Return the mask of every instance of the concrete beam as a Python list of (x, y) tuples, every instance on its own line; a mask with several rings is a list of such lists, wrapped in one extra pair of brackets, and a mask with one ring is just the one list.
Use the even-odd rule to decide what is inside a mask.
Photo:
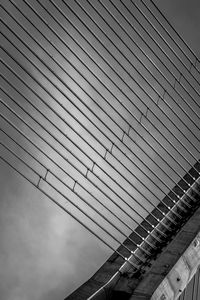
[[(193, 177), (189, 176), (187, 180), (188, 173), (197, 178), (197, 175), (192, 168), (170, 193), (170, 198), (174, 197), (175, 193), (180, 189), (180, 186), (194, 194), (195, 201), (193, 205), (186, 215), (183, 215), (182, 221), (178, 225), (173, 232), (173, 234), (165, 239), (164, 244), (161, 248), (156, 251), (143, 267), (140, 273), (133, 271), (129, 263), (124, 261), (118, 254), (114, 253), (102, 267), (85, 283), (64, 300), (81, 300), (88, 299), (91, 295), (95, 294), (95, 296), (90, 298), (93, 300), (108, 300), (124, 299), (145, 300), (150, 299), (152, 295), (159, 285), (167, 275), (190, 244), (200, 230), (200, 202), (200, 196), (199, 185), (195, 182), (189, 181)], [(197, 184), (198, 192), (193, 192), (192, 187), (186, 187), (186, 180), (190, 184)], [(127, 257), (128, 255), (127, 250), (121, 246), (118, 250), (123, 256)], [(186, 192), (181, 198), (186, 200), (187, 204), (191, 201)], [(129, 237), (137, 242), (137, 236), (134, 231)], [(169, 200), (169, 195), (167, 195), (163, 200), (167, 204)], [(124, 245), (129, 244), (130, 240), (125, 240)], [(161, 230), (164, 229), (162, 225), (158, 225)], [(136, 230), (140, 231), (142, 227), (138, 227)], [(196, 168), (200, 166), (198, 162)], [(170, 211), (170, 217), (173, 215)], [(182, 205), (185, 201), (181, 201)], [(112, 282), (112, 277), (115, 278)], [(110, 278), (109, 284), (107, 283)], [(159, 204), (160, 206), (164, 204)], [(99, 290), (96, 294), (95, 292)]]

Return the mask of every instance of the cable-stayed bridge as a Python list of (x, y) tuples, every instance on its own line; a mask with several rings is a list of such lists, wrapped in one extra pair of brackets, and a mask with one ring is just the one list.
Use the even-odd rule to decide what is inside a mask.
[[(200, 128), (199, 122), (200, 108), (199, 96), (200, 92), (200, 61), (155, 5), (152, 1), (112, 0), (57, 0), (13, 1), (1, 0), (1, 68), (0, 107), (1, 159), (13, 169), (31, 183), (57, 205), (76, 220), (115, 254), (108, 260), (114, 262), (119, 261), (111, 272), (113, 276), (124, 265), (131, 268), (131, 274), (141, 274), (153, 258), (163, 251), (180, 230), (189, 224), (189, 218), (198, 214), (198, 195)], [(200, 228), (197, 221), (192, 234), (180, 251), (184, 252)], [(76, 294), (73, 299), (87, 299), (88, 294), (84, 296)], [(116, 293), (131, 296), (121, 288)], [(94, 284), (94, 290), (99, 288), (98, 284)], [(107, 269), (108, 281), (110, 275)]]
[[(197, 294), (199, 289), (195, 281), (198, 282), (198, 274), (193, 278), (198, 269), (200, 257), (199, 248), (200, 250), (199, 217), (200, 212), (199, 205), (199, 176), (195, 182), (195, 168), (200, 167), (198, 162), (182, 179), (172, 190), (170, 193), (178, 191), (182, 187), (185, 191), (173, 209), (155, 226), (142, 242), (133, 251), (132, 240), (138, 241), (138, 234), (142, 233), (147, 224), (151, 219), (150, 215), (136, 229), (129, 237), (94, 275), (85, 283), (67, 298), (65, 298), (70, 300), (87, 298), (92, 300), (101, 299), (124, 299), (145, 300), (150, 299), (154, 300), (159, 299), (177, 299), (185, 289), (188, 283), (192, 280), (193, 289), (190, 288), (190, 299)], [(123, 262), (120, 254), (123, 254), (123, 258), (128, 256), (128, 248), (132, 249), (131, 256)], [(169, 200), (168, 195), (163, 200), (166, 204)], [(156, 215), (156, 209), (152, 212)], [(197, 288), (196, 294), (193, 290)], [(107, 283), (108, 277), (110, 279)]]

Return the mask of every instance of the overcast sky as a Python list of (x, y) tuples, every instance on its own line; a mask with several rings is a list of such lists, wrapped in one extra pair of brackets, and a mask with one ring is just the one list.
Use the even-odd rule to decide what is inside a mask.
[[(61, 300), (87, 279), (101, 266), (112, 251), (94, 237), (73, 219), (53, 203), (39, 191), (17, 174), (9, 167), (5, 163), (0, 160), (0, 186), (1, 190), (0, 211), (0, 300)], [(199, 13), (200, 5), (198, 0), (156, 0), (157, 5), (180, 34), (186, 41), (199, 57), (200, 53)], [(0, 151), (4, 151), (1, 146)], [(3, 140), (6, 138), (1, 136)]]

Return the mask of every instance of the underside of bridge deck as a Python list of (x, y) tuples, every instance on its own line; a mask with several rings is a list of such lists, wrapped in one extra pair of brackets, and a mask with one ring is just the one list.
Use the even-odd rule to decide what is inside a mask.
[[(184, 212), (181, 219), (167, 235), (161, 244), (157, 243), (155, 251), (152, 251), (152, 256), (144, 261), (138, 271), (128, 261), (124, 263), (123, 259), (115, 252), (98, 271), (84, 284), (68, 297), (64, 300), (81, 299), (81, 300), (90, 298), (94, 300), (119, 299), (145, 300), (150, 299), (155, 291), (165, 278), (170, 277), (171, 283), (168, 289), (172, 289), (174, 299), (178, 297), (194, 274), (200, 262), (195, 252), (194, 254), (196, 258), (195, 266), (191, 266), (186, 262), (190, 274), (186, 280), (180, 277), (183, 275), (177, 269), (181, 267), (176, 267), (181, 259), (188, 260), (184, 258), (185, 251), (191, 251), (191, 247), (196, 248), (196, 251), (200, 251), (196, 246), (199, 244), (198, 239), (198, 234), (200, 230), (200, 213), (199, 202), (200, 198), (199, 185), (199, 180), (197, 171), (199, 168), (198, 162), (178, 183), (170, 193), (172, 197), (175, 190), (177, 192), (181, 187), (187, 192), (179, 199), (183, 203), (187, 203), (192, 206)], [(132, 246), (128, 238), (117, 250), (125, 256), (127, 255), (126, 250), (123, 245)], [(163, 295), (152, 298), (162, 300), (167, 299), (164, 293)], [(136, 239), (136, 235), (134, 231), (129, 238)], [(162, 200), (167, 203), (169, 194)], [(194, 182), (190, 181), (192, 177), (197, 179)], [(136, 232), (141, 230), (140, 225), (136, 230)], [(190, 185), (185, 186), (187, 181)], [(148, 216), (149, 222), (151, 216)], [(167, 296), (168, 291), (165, 292)], [(133, 262), (135, 260), (129, 260)]]

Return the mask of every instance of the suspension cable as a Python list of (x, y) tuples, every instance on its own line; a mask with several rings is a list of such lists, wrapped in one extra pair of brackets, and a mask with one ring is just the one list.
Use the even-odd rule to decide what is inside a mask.
[[(93, 138), (98, 141), (98, 142), (103, 148), (105, 152), (102, 156), (99, 151), (88, 142), (86, 138), (82, 137), (69, 123), (56, 112), (50, 108), (59, 118), (60, 119), (68, 125), (85, 143), (98, 155), (116, 172), (128, 183), (152, 206), (161, 213), (165, 215), (165, 213), (152, 203), (137, 187), (133, 185), (129, 179), (123, 174), (121, 174), (117, 168), (109, 161), (106, 158), (107, 153), (111, 154), (120, 164), (122, 166), (135, 178), (156, 198), (160, 200), (158, 196), (145, 184), (140, 179), (136, 178), (135, 174), (127, 167), (116, 157), (115, 156), (112, 150), (114, 145), (117, 149), (119, 149), (128, 159), (128, 155), (124, 152), (105, 134), (104, 135), (111, 143), (111, 148), (106, 148), (104, 144), (90, 131), (80, 122), (79, 123)], [(97, 175), (93, 173), (93, 169), (95, 165), (96, 166), (102, 171), (121, 189), (130, 197), (142, 207), (145, 211), (149, 213), (149, 212), (144, 206), (140, 204), (136, 198), (135, 198), (127, 191), (125, 189), (118, 181), (111, 177), (109, 173), (107, 173), (104, 169), (91, 159), (91, 157), (86, 153), (72, 140), (66, 135), (65, 136), (64, 132), (59, 130), (63, 135), (73, 143), (74, 146), (82, 152), (83, 152), (86, 157), (93, 163), (92, 169), (89, 168), (85, 162), (81, 161), (75, 154), (71, 152), (71, 154), (78, 160), (79, 160), (82, 165), (84, 165), (87, 171), (86, 174), (81, 174), (84, 176), (89, 180), (87, 175), (88, 171), (92, 172), (95, 176), (115, 194), (116, 194), (116, 192)], [(2, 47), (1, 47), (5, 53), (12, 58), (15, 63), (19, 65), (20, 68), (40, 86), (46, 93), (49, 96), (57, 103), (68, 113), (70, 113), (61, 104), (58, 100), (58, 99), (53, 96), (53, 93), (49, 92), (48, 88), (45, 88), (44, 85), (39, 82), (26, 69), (18, 63), (16, 59)], [(50, 143), (41, 136), (25, 121), (10, 107), (4, 101), (0, 100), (1, 103), (9, 109), (12, 113), (16, 115), (16, 117), (20, 119), (20, 121), (26, 124), (26, 126), (30, 128), (39, 137), (53, 149), (62, 157), (66, 160), (63, 155), (59, 153), (57, 149), (53, 147)], [(23, 80), (21, 76), (17, 76), (16, 72), (9, 67), (6, 62), (2, 60), (2, 62), (14, 75), (18, 77), (18, 79), (22, 81), (23, 83), (36, 97), (41, 99), (38, 93), (33, 89)], [(26, 58), (42, 75), (43, 76), (65, 97), (67, 96), (66, 95), (50, 78), (47, 78), (46, 74), (41, 71), (37, 66), (26, 57)], [(195, 169), (197, 168), (191, 164), (190, 160), (185, 157), (184, 156), (181, 151), (178, 150), (172, 142), (168, 140), (168, 142), (173, 149), (188, 163), (188, 165), (192, 166), (194, 170), (198, 172), (199, 175), (199, 170)], [(179, 141), (178, 142), (190, 155), (192, 157), (196, 160), (198, 160), (196, 156), (190, 151), (172, 131), (168, 130), (175, 140)], [(125, 145), (123, 142), (123, 138), (125, 134), (132, 140), (133, 140), (129, 135), (130, 129), (131, 127), (134, 131), (134, 129), (129, 123), (129, 131), (127, 132), (126, 132), (118, 125), (119, 128), (122, 129), (123, 135), (121, 139), (117, 135), (115, 132), (114, 134), (117, 138), (121, 142)], [(70, 152), (66, 147), (60, 140), (56, 138), (54, 134), (50, 133), (44, 126), (39, 123), (38, 123), (41, 127), (61, 145), (68, 151)], [(173, 121), (172, 123), (179, 131), (197, 151), (199, 153), (198, 149), (187, 137), (177, 126)], [(112, 92), (113, 91), (109, 91), (112, 96), (118, 101), (121, 103), (122, 107), (124, 107), (131, 114), (133, 118), (135, 118), (126, 105), (123, 104)], [(173, 211), (173, 206), (172, 208), (168, 206), (161, 200), (160, 202), (170, 211), (177, 217), (180, 217), (178, 213)], [(166, 139), (161, 131), (156, 127), (155, 126), (151, 120), (145, 116), (145, 117), (151, 125), (154, 128)], [(142, 113), (140, 123), (153, 138), (157, 141), (157, 139), (153, 137), (153, 136), (145, 127), (145, 122), (143, 122), (143, 118), (144, 116)], [(52, 73), (54, 75), (63, 83), (63, 82), (59, 76), (50, 68), (44, 63), (43, 63)], [(105, 96), (102, 95), (101, 98), (108, 103), (112, 109), (116, 110), (116, 108), (109, 103)], [(129, 159), (141, 172), (145, 175), (144, 171), (131, 159)], [(150, 179), (153, 184), (158, 187), (159, 190), (164, 193), (162, 189), (148, 176), (146, 174), (146, 177)], [(185, 170), (185, 169), (176, 158), (172, 156), (173, 160), (183, 169)], [(80, 87), (86, 94), (89, 98), (96, 103), (89, 93), (88, 93), (79, 85)], [(167, 215), (166, 214), (166, 218), (171, 222), (175, 224), (177, 223)], [(101, 217), (110, 223), (110, 222), (107, 218), (97, 211), (96, 211)], [(147, 107), (147, 111), (151, 112), (157, 119), (156, 113), (155, 115), (154, 111)], [(146, 167), (158, 178), (158, 175), (149, 169), (149, 168), (143, 161), (143, 165)], [(2, 33), (7, 40), (19, 51), (20, 51), (6, 36)], [(124, 94), (123, 90), (119, 88), (119, 89), (124, 96), (130, 101), (129, 97), (128, 96)], [(179, 173), (174, 170), (167, 161), (166, 162), (175, 173), (180, 177)], [(23, 28), (32, 39), (37, 43), (38, 43), (30, 34), (30, 33)], [(96, 89), (90, 82), (90, 86), (99, 94), (98, 89)], [(84, 80), (88, 81), (87, 78), (82, 75), (80, 71), (77, 72), (84, 78)], [(151, 213), (148, 215), (151, 215), (156, 221), (160, 221)], [(25, 113), (35, 120), (32, 115), (31, 115), (26, 111), (24, 110)], [(97, 76), (93, 74), (99, 81), (105, 87), (106, 87)], [(82, 102), (77, 94), (73, 91), (73, 94)], [(7, 28), (11, 31), (12, 31), (4, 21), (2, 21)], [(133, 251), (124, 245), (123, 245), (129, 252)], [(122, 118), (123, 119), (127, 122), (124, 118), (125, 117), (118, 112), (117, 112)], [(97, 126), (96, 127), (103, 135), (103, 131)], [(30, 47), (25, 43), (23, 44), (31, 51)], [(138, 97), (134, 90), (129, 87), (132, 92)], [(60, 64), (53, 58), (52, 58), (57, 64), (60, 68)], [(24, 15), (27, 20), (36, 28), (34, 24), (30, 22), (25, 15)], [(145, 90), (139, 85), (140, 87), (143, 91), (148, 96)], [(116, 123), (111, 117), (107, 114), (110, 120), (111, 120)], [(159, 122), (166, 128), (165, 124), (161, 121)], [(22, 108), (17, 102), (12, 99), (18, 106)], [(167, 152), (169, 151), (168, 150), (164, 148), (166, 147), (160, 146)], [(22, 26), (15, 18), (15, 22), (17, 22), (22, 28)], [(17, 35), (13, 32), (17, 38), (23, 42)], [(10, 150), (6, 149), (9, 151), (14, 155), (15, 155), (10, 148)], [(157, 231), (161, 234), (163, 233), (157, 228)], [(147, 220), (142, 217), (142, 218), (145, 222), (149, 222)], [(60, 51), (55, 47), (52, 42), (53, 47), (58, 51)], [(71, 116), (77, 121), (78, 122), (78, 121), (75, 116)], [(7, 12), (4, 7), (5, 11), (13, 18), (11, 14)], [(145, 104), (140, 97), (139, 96), (140, 101)], [(157, 165), (158, 165), (152, 158), (151, 160)], [(183, 179), (188, 185), (190, 184), (184, 179)], [(38, 182), (38, 186), (40, 186), (40, 179)], [(74, 65), (73, 68), (77, 71), (76, 67)], [(162, 111), (167, 118), (168, 118), (164, 111)], [(107, 194), (104, 192), (101, 193), (105, 193), (107, 198), (109, 198)], [(117, 230), (118, 227), (114, 224), (114, 226)], [(163, 225), (168, 229), (168, 228), (169, 227), (164, 224)], [(5, 117), (1, 114), (2, 118), (6, 119), (5, 118)], [(103, 124), (104, 124), (100, 118), (98, 118), (102, 123)], [(115, 131), (110, 130), (110, 128), (108, 128), (112, 133)], [(161, 146), (163, 144), (158, 141), (158, 142)], [(25, 1), (28, 6), (31, 7), (26, 1)], [(92, 123), (92, 122), (88, 117), (87, 119)], [(117, 195), (119, 199), (122, 196)], [(20, 53), (24, 56), (25, 56), (23, 52)], [(3, 76), (4, 78), (7, 82), (8, 83), (7, 79)], [(77, 107), (80, 112), (82, 113), (82, 111)], [(41, 18), (37, 12), (37, 16)], [(7, 95), (11, 100), (11, 98), (7, 93)], [(196, 139), (199, 140), (198, 137), (195, 136)], [(164, 171), (159, 167), (162, 171), (164, 173), (166, 172)], [(161, 183), (164, 179), (160, 179)], [(41, 20), (46, 24), (46, 21)], [(46, 25), (50, 28), (51, 28), (48, 24)], [(1, 90), (5, 93), (6, 93), (3, 89)], [(46, 104), (44, 100), (41, 101)], [(154, 148), (154, 152), (156, 152), (157, 154), (157, 152)], [(24, 165), (25, 164), (27, 163), (23, 161)], [(117, 239), (116, 242), (120, 243)], [(119, 62), (118, 60), (118, 64), (122, 64)], [(149, 223), (152, 227), (153, 227), (151, 223)], [(137, 84), (138, 84), (134, 79), (133, 79), (136, 83)], [(185, 126), (190, 130), (189, 127)], [(39, 2), (41, 6), (43, 5)], [(13, 2), (12, 4), (16, 6)], [(106, 22), (104, 18), (102, 19)], [(33, 54), (37, 57), (35, 53)], [(145, 139), (141, 136), (143, 140)], [(146, 153), (143, 149), (142, 151)], [(98, 185), (96, 187), (99, 189)], [(108, 209), (106, 206), (104, 208)], [(22, 15), (24, 14), (21, 11)], [(92, 184), (94, 183), (91, 180)], [(76, 195), (80, 197), (81, 198), (78, 194)], [(43, 35), (41, 32), (39, 33)], [(66, 62), (67, 60), (65, 56)], [(18, 93), (20, 92), (16, 90)], [(151, 97), (149, 97), (152, 101)], [(102, 111), (105, 111), (102, 109), (101, 107)], [(56, 127), (55, 125), (54, 123), (54, 127)], [(163, 161), (166, 161), (163, 159), (162, 157)], [(169, 177), (169, 173), (167, 176)], [(165, 185), (166, 187), (169, 185)], [(181, 189), (184, 191), (182, 187)], [(95, 196), (91, 194), (93, 197)], [(103, 204), (99, 202), (101, 205)], [(136, 214), (140, 216), (138, 213)], [(122, 65), (119, 66), (123, 67)], [(73, 81), (75, 82), (74, 78)], [(65, 86), (67, 87), (66, 83)], [(107, 127), (109, 126), (104, 125)], [(74, 167), (73, 163), (72, 166)], [(52, 174), (55, 176), (57, 175)], [(46, 180), (43, 179), (45, 182)], [(133, 207), (132, 210), (134, 211)], [(106, 33), (105, 36), (107, 36)], [(126, 148), (129, 149), (129, 147)], [(171, 196), (168, 197), (171, 198)], [(85, 201), (84, 198), (83, 201)], [(134, 222), (136, 222), (135, 219)], [(109, 234), (109, 232), (106, 233)], [(114, 56), (113, 57), (115, 60)], [(90, 71), (92, 74), (91, 70)], [(12, 85), (11, 86), (14, 88)], [(164, 101), (164, 96), (163, 99)], [(141, 162), (141, 157), (140, 160)], [(126, 224), (125, 222), (124, 225)]]

